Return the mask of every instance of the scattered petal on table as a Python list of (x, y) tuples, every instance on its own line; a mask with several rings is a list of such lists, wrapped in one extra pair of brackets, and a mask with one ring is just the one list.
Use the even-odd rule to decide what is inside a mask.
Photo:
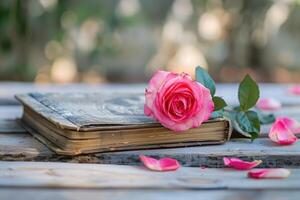
[(256, 179), (266, 179), (268, 178), (273, 179), (271, 178), (276, 179), (285, 178), (289, 176), (290, 175), (290, 171), (286, 169), (280, 168), (275, 168), (273, 169), (258, 169), (252, 170), (248, 172), (248, 177)]
[(273, 124), (271, 128), (269, 133), (269, 137), (272, 141), (282, 145), (288, 145), (292, 144), (297, 141), (297, 137), (294, 134), (288, 127), (285, 122), (282, 118), (277, 118), (275, 122)]
[(300, 85), (294, 85), (289, 88), (289, 93), (293, 95), (299, 96), (300, 94)]
[(257, 160), (250, 162), (244, 161), (240, 159), (236, 158), (232, 158), (224, 157), (223, 159), (225, 167), (226, 166), (231, 167), (238, 170), (248, 170), (253, 168), (257, 166), (263, 162), (261, 160)]
[(277, 110), (281, 108), (281, 103), (278, 101), (272, 98), (262, 98), (260, 99), (259, 99), (256, 105), (256, 106), (258, 109), (268, 111)]
[(300, 123), (297, 121), (291, 118), (287, 117), (279, 117), (276, 119), (281, 120), (286, 124), (284, 125), (288, 126), (286, 127), (290, 129), (292, 133), (296, 134), (300, 133)]
[(140, 159), (147, 168), (154, 171), (168, 171), (177, 170), (180, 166), (180, 165), (177, 160), (170, 158), (163, 158), (159, 160), (149, 157), (142, 155), (140, 155)]

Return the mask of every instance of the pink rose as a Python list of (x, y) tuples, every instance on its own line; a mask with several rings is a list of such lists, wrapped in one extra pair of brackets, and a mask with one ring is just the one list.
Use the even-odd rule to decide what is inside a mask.
[(199, 127), (203, 122), (209, 119), (214, 109), (214, 104), (209, 90), (201, 84), (195, 81), (186, 73), (179, 74), (163, 71), (158, 71), (151, 79), (145, 94), (145, 102), (144, 111), (145, 115), (153, 117), (165, 127), (175, 131), (184, 131), (193, 128)]

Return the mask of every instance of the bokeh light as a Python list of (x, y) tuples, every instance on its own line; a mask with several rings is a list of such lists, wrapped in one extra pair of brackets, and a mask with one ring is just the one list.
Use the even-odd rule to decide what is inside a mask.
[(300, 5), (298, 0), (250, 0), (214, 0), (210, 1), (202, 0), (154, 0), (150, 1), (138, 0), (118, 0), (112, 1), (100, 0), (72, 1), (54, 0), (20, 1), (18, 5), (14, 1), (2, 0), (0, 4), (0, 80), (33, 81), (37, 83), (67, 83), (82, 82), (89, 83), (124, 82), (129, 83), (146, 82), (157, 69), (188, 73), (194, 76), (194, 68), (199, 65), (208, 69), (217, 82), (236, 82), (246, 73), (250, 73), (260, 82), (300, 82), (300, 58), (297, 54), (300, 50), (300, 40), (299, 36), (300, 24)]

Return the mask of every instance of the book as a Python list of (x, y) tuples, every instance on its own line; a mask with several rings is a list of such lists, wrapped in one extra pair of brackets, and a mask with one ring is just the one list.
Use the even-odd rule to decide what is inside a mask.
[(230, 137), (232, 129), (229, 121), (221, 118), (211, 119), (203, 123), (200, 127), (177, 133), (167, 129), (153, 119), (144, 115), (143, 109), (144, 103), (144, 94), (116, 94), (86, 93), (28, 93), (15, 96), (22, 103), (24, 110), (23, 115), (20, 121), (26, 130), (52, 150), (58, 154), (67, 155), (74, 155), (90, 153), (126, 150), (132, 150), (158, 148), (194, 146), (209, 144), (221, 144), (227, 141)]

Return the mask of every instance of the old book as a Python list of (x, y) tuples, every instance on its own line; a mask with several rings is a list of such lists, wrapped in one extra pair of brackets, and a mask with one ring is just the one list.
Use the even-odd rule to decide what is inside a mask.
[(105, 95), (98, 93), (66, 93), (62, 94), (58, 93), (29, 93), (15, 96), (24, 105), (24, 110), (21, 123), (32, 135), (58, 154), (69, 155), (75, 155), (88, 153), (114, 151), (119, 150), (144, 149), (153, 148), (176, 147), (192, 146), (208, 144), (221, 144), (228, 140), (231, 134), (231, 127), (229, 121), (225, 119), (211, 119), (204, 123), (198, 128), (193, 129), (180, 133), (175, 133), (163, 127), (154, 120), (144, 115), (143, 110), (144, 98), (144, 94), (115, 94)]

